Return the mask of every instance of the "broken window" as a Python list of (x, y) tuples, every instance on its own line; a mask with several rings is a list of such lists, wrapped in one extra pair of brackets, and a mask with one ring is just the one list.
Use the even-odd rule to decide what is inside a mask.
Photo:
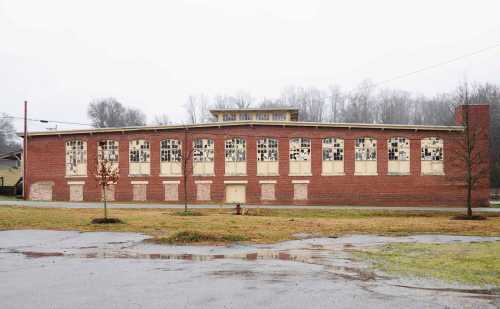
[(273, 113), (273, 120), (276, 121), (285, 121), (286, 119), (286, 114), (282, 112), (277, 112)]
[(444, 156), (443, 149), (443, 140), (439, 138), (435, 137), (429, 137), (421, 140), (421, 175), (444, 175), (444, 166), (443, 162)]
[(258, 139), (257, 142), (257, 161), (277, 161), (278, 159), (278, 142), (276, 139), (270, 138), (264, 138), (262, 139)]
[(294, 138), (290, 140), (289, 145), (290, 149), (289, 150), (289, 156), (291, 161), (310, 161), (311, 145), (310, 139), (306, 138)]
[(87, 172), (87, 145), (86, 141), (76, 140), (66, 141), (66, 176), (86, 176)]
[(343, 163), (344, 155), (344, 140), (339, 138), (324, 138), (322, 141), (323, 154), (322, 169), (322, 175), (330, 176), (331, 175), (344, 175), (344, 161)]
[(257, 175), (262, 176), (275, 176), (279, 174), (278, 155), (278, 140), (273, 138), (263, 138), (261, 139), (257, 139)]
[(333, 138), (326, 138), (324, 139), (323, 140), (323, 160), (326, 161), (342, 161), (344, 156), (344, 141), (343, 139)]
[(137, 140), (133, 140), (129, 142), (129, 175), (150, 175), (150, 143), (146, 140), (139, 139)]
[(236, 114), (234, 113), (226, 113), (224, 114), (223, 115), (223, 121), (235, 121), (236, 119)]
[(361, 137), (356, 139), (355, 148), (355, 175), (360, 175), (364, 176), (369, 175), (377, 175), (377, 143), (376, 139), (368, 137)]
[(213, 140), (209, 139), (197, 139), (193, 141), (193, 160), (196, 162), (212, 162), (214, 159), (214, 144)]
[(311, 143), (310, 139), (306, 138), (294, 138), (289, 140), (289, 174), (293, 176), (311, 176), (311, 162), (310, 158), (311, 152)]
[(435, 137), (428, 137), (430, 138), (426, 138), (422, 139), (421, 144), (421, 159), (425, 161), (442, 161), (443, 159), (443, 140), (439, 138)]
[(376, 160), (377, 158), (377, 143), (376, 139), (367, 137), (356, 138), (355, 155), (355, 160), (360, 161), (367, 161)]
[(119, 142), (114, 140), (103, 140), (98, 143), (98, 159), (99, 161), (103, 159), (106, 161), (111, 162), (116, 162), (116, 164), (119, 160)]
[(134, 141), (130, 141), (129, 146), (130, 162), (144, 163), (148, 163), (150, 160), (150, 148), (149, 141), (143, 140), (132, 140)]
[(246, 143), (244, 139), (240, 138), (233, 138), (225, 141), (225, 162), (226, 160), (225, 169), (225, 175), (246, 175)]
[(410, 143), (409, 139), (402, 137), (393, 137), (388, 140), (388, 159), (391, 161), (408, 161), (410, 157)]
[(251, 120), (251, 115), (248, 113), (241, 113), (239, 116), (239, 120), (244, 121)]
[(232, 138), (234, 139), (229, 139), (225, 141), (225, 160), (231, 162), (241, 161), (245, 161), (246, 159), (246, 144), (244, 139), (240, 138)]
[(160, 158), (161, 162), (181, 162), (182, 144), (179, 140), (173, 139), (165, 139), (167, 140), (162, 140), (160, 144)]
[(403, 137), (392, 137), (387, 141), (388, 147), (388, 175), (410, 175), (410, 139)]
[(257, 113), (256, 118), (258, 120), (269, 120), (269, 115), (270, 117), (269, 113)]

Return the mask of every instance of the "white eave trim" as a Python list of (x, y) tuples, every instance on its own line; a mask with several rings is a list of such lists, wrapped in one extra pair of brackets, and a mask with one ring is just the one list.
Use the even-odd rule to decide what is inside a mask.
[[(28, 136), (68, 135), (102, 133), (119, 132), (155, 131), (170, 130), (177, 130), (193, 128), (226, 127), (248, 125), (306, 127), (344, 128), (351, 129), (359, 128), (364, 129), (381, 129), (404, 130), (446, 131), (464, 131), (464, 126), (449, 126), (427, 125), (408, 125), (386, 124), (347, 123), (329, 123), (309, 122), (287, 121), (260, 121), (250, 120), (248, 121), (242, 121), (220, 122), (186, 125), (147, 126), (112, 128), (103, 128), (79, 130), (46, 131), (30, 132)], [(16, 134), (22, 138), (25, 134), (20, 132)]]

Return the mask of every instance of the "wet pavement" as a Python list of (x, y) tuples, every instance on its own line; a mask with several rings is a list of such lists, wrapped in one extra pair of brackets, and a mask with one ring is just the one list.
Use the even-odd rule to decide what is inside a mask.
[(277, 308), (500, 308), (500, 290), (456, 285), (430, 280), (392, 277), (372, 270), (366, 264), (352, 260), (351, 251), (396, 242), (448, 243), (455, 242), (500, 241), (500, 237), (475, 237), (424, 235), (397, 237), (355, 235), (336, 238), (317, 238), (297, 240), (268, 245), (194, 246), (170, 246), (149, 244), (143, 241), (149, 237), (140, 234), (95, 232), (90, 233), (26, 230), (0, 232), (0, 307), (5, 308), (253, 308), (258, 307)]

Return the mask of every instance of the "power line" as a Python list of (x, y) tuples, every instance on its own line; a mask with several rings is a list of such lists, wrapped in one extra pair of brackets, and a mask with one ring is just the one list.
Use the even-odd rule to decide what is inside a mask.
[[(77, 125), (88, 126), (92, 126), (92, 124), (84, 123), (72, 122), (53, 120), (37, 119), (31, 118), (27, 118), (28, 121), (44, 123), (55, 123), (62, 124)], [(2, 116), (4, 117), (0, 117), (0, 119), (9, 119), (24, 120), (24, 117), (16, 116)]]
[[(475, 51), (465, 54), (440, 62), (430, 65), (426, 66), (422, 68), (395, 76), (366, 87), (365, 89), (372, 88), (400, 79), (426, 71), (434, 69), (438, 67), (446, 65), (460, 60), (486, 52), (486, 51), (500, 47), (500, 42), (495, 44)], [(356, 90), (355, 88), (350, 91)]]

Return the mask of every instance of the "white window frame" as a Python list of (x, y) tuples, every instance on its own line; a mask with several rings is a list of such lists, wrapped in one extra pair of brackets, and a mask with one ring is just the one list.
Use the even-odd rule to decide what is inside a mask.
[(312, 144), (310, 138), (302, 137), (295, 138), (291, 138), (289, 141), (289, 176), (311, 176), (311, 164)]
[(274, 121), (286, 121), (287, 117), (287, 114), (284, 112), (274, 112), (272, 115), (273, 122)]
[(104, 159), (111, 164), (112, 169), (118, 171), (119, 167), (119, 141), (110, 139), (106, 139), (98, 142), (97, 145), (97, 155), (98, 163), (100, 163), (102, 159)]
[(410, 158), (411, 152), (410, 139), (406, 137), (396, 136), (388, 139), (387, 142), (388, 168), (388, 175), (410, 175)]
[(246, 160), (247, 156), (246, 151), (246, 139), (238, 137), (227, 139), (225, 141), (225, 176), (242, 176), (246, 175)]
[(345, 175), (344, 168), (344, 139), (340, 138), (331, 137), (327, 137), (322, 139), (322, 175), (327, 176)]
[(214, 164), (215, 144), (213, 139), (207, 138), (198, 138), (193, 140), (192, 146), (193, 148), (192, 152), (193, 170), (193, 175), (200, 176), (214, 176)]
[(444, 168), (444, 139), (437, 137), (427, 137), (422, 139), (421, 140), (421, 175), (445, 175)]
[(165, 139), (160, 141), (160, 176), (182, 176), (182, 142), (177, 139)]
[(256, 143), (257, 149), (256, 153), (257, 157), (257, 176), (279, 176), (279, 143), (278, 139), (270, 137), (269, 138), (259, 138)]
[(70, 140), (66, 141), (65, 146), (65, 151), (66, 155), (65, 157), (66, 173), (66, 177), (87, 177), (87, 142), (84, 140), (80, 140)]
[(235, 113), (224, 113), (223, 116), (223, 120), (224, 122), (235, 121), (237, 120), (237, 114)]
[(270, 114), (267, 112), (257, 112), (256, 116), (256, 120), (259, 121), (269, 121), (270, 119)]
[(135, 139), (129, 141), (129, 176), (145, 176), (150, 175), (150, 142), (145, 139)]
[(377, 139), (372, 137), (359, 137), (355, 139), (355, 175), (366, 176), (378, 175), (377, 166)]

